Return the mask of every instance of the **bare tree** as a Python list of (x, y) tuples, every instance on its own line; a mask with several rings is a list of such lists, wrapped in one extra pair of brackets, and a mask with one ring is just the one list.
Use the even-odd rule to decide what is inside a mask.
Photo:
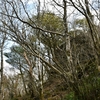
[[(77, 42), (78, 38), (81, 38), (77, 36), (73, 38), (73, 37), (70, 36), (68, 28), (69, 28), (68, 19), (68, 5), (72, 6), (73, 7), (79, 12), (83, 15), (84, 15), (87, 21), (89, 28), (88, 33), (90, 37), (89, 38), (91, 41), (92, 46), (91, 46), (94, 51), (96, 62), (96, 66), (100, 65), (99, 64), (99, 54), (100, 56), (99, 47), (100, 43), (99, 38), (99, 33), (97, 32), (96, 25), (94, 25), (93, 18), (90, 8), (94, 9), (93, 8), (88, 0), (80, 1), (82, 0), (73, 0), (65, 1), (67, 0), (62, 0), (61, 3), (59, 1), (52, 0), (55, 5), (57, 5), (53, 7), (60, 13), (60, 17), (56, 16), (54, 17), (55, 14), (55, 12), (53, 13), (48, 12), (45, 15), (45, 11), (42, 11), (40, 0), (38, 0), (38, 2), (36, 8), (38, 9), (33, 8), (33, 11), (37, 11), (36, 14), (31, 14), (27, 8), (29, 5), (27, 1), (27, 3), (21, 0), (15, 1), (17, 0), (6, 0), (4, 1), (3, 2), (3, 6), (4, 13), (2, 10), (0, 13), (1, 15), (5, 16), (6, 20), (2, 18), (1, 22), (2, 22), (1, 28), (0, 31), (4, 33), (9, 35), (11, 39), (17, 43), (22, 47), (24, 51), (23, 55), (29, 67), (30, 81), (29, 88), (32, 84), (33, 88), (34, 89), (30, 90), (32, 92), (35, 88), (36, 84), (33, 84), (34, 80), (33, 73), (33, 66), (31, 61), (29, 55), (31, 55), (36, 58), (36, 63), (38, 60), (38, 73), (41, 91), (40, 92), (41, 97), (40, 95), (41, 100), (43, 100), (43, 70), (44, 66), (42, 65), (45, 65), (45, 69), (51, 69), (56, 72), (63, 77), (71, 88), (75, 91), (76, 95), (79, 95), (80, 88), (81, 84), (80, 80), (78, 76), (78, 71), (80, 71), (81, 70), (84, 74), (85, 68), (81, 66), (88, 66), (89, 62), (88, 61), (84, 63), (84, 64), (80, 62), (83, 60), (83, 56), (86, 48), (80, 44), (80, 43), (85, 41), (86, 42), (84, 39), (78, 43)], [(60, 21), (64, 24), (59, 24), (63, 26), (62, 30), (60, 32), (60, 27), (53, 23), (54, 24), (51, 23), (53, 18), (56, 18), (55, 17), (61, 19)], [(36, 42), (35, 40), (36, 45), (39, 45), (37, 47), (33, 46), (34, 44), (34, 40), (33, 40), (36, 35)], [(45, 47), (45, 51), (47, 52), (43, 53), (42, 52), (41, 48)], [(61, 7), (61, 11), (55, 7), (57, 6)], [(86, 79), (85, 74), (84, 75), (83, 74), (85, 80)], [(51, 19), (48, 18), (49, 15)], [(88, 59), (92, 61), (90, 58)], [(45, 21), (46, 23), (42, 22)], [(79, 51), (76, 50), (79, 49)], [(72, 42), (74, 41), (75, 43)], [(77, 69), (79, 68), (80, 70)]]

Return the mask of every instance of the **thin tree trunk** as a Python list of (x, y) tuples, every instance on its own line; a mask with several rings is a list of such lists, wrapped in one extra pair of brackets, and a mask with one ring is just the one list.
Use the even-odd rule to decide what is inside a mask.
[(2, 93), (3, 83), (3, 48), (1, 46), (1, 76), (0, 89), (0, 95)]
[(63, 7), (64, 11), (64, 13), (63, 18), (65, 30), (65, 41), (66, 45), (65, 43), (65, 49), (67, 53), (67, 60), (68, 58), (70, 68), (72, 69), (72, 56), (70, 44), (70, 36), (68, 34), (68, 28), (67, 15), (67, 1), (65, 0), (63, 0), (64, 9)]
[[(3, 70), (4, 66), (3, 61), (3, 53), (4, 45), (6, 38), (6, 34), (4, 34), (2, 38), (3, 39), (1, 43), (1, 70), (0, 68), (1, 73), (1, 77), (0, 88), (0, 95), (2, 93), (3, 85)], [(3, 33), (2, 32), (2, 34), (3, 34)]]
[(26, 94), (28, 94), (26, 87), (24, 78), (23, 73), (20, 65), (20, 71), (23, 83)]

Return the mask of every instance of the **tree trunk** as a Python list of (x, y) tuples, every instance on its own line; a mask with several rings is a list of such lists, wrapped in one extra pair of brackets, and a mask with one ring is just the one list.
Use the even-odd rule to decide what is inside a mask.
[(27, 89), (25, 83), (24, 77), (23, 74), (21, 67), (21, 64), (20, 66), (20, 71), (23, 83), (26, 95), (27, 93), (28, 95)]
[(3, 48), (1, 46), (1, 76), (0, 89), (0, 95), (2, 93), (3, 83)]

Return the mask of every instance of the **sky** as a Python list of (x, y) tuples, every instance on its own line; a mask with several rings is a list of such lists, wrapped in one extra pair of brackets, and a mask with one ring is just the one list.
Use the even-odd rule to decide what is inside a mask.
[[(41, 10), (46, 10), (44, 9), (49, 10), (61, 16), (62, 12), (63, 14), (63, 9), (62, 11), (61, 7), (56, 6), (55, 3), (52, 2), (52, 0), (40, 0), (41, 4), (40, 2), (41, 6)], [(77, 19), (80, 18), (78, 19), (83, 18), (82, 14), (80, 14), (77, 10), (76, 11), (74, 7), (68, 6), (68, 11), (67, 9), (68, 16), (68, 20), (70, 23), (73, 19), (73, 17)], [(28, 1), (28, 6), (29, 4), (28, 8), (29, 6), (28, 10), (29, 9), (31, 13), (31, 9), (33, 14), (34, 11), (32, 7), (33, 5), (33, 4), (37, 3), (34, 7), (35, 8), (36, 7), (38, 3), (38, 0), (21, 0), (24, 2)], [(100, 2), (99, 5), (97, 3), (93, 2), (98, 0), (89, 0), (89, 1), (92, 5), (94, 8), (98, 8), (98, 6), (100, 6)], [(55, 0), (58, 2), (59, 2), (61, 5), (63, 0)], [(95, 10), (94, 12), (92, 8), (91, 11), (93, 14), (94, 15), (96, 15)], [(75, 3), (79, 4), (77, 2), (79, 0), (72, 0), (75, 1)], [(85, 0), (80, 0), (80, 2), (83, 2)], [(74, 13), (74, 17), (73, 14), (72, 13)], [(95, 19), (96, 21), (98, 20), (96, 19)], [(45, 5), (44, 3), (45, 1)]]
[[(6, 62), (7, 57), (4, 56), (4, 73), (7, 75), (12, 75), (19, 72), (18, 71), (18, 70), (15, 71), (14, 67), (13, 69), (11, 65)], [(4, 49), (4, 53), (10, 52), (10, 48), (12, 45), (16, 45), (17, 44), (11, 41), (6, 41)]]

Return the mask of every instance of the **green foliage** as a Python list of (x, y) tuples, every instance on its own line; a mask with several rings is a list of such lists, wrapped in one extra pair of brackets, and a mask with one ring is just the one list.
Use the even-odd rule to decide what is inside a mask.
[[(100, 94), (99, 95), (100, 91), (100, 78), (96, 77), (89, 77), (88, 81), (89, 79), (89, 81), (84, 82), (84, 87), (83, 85), (81, 91), (83, 91), (83, 93), (84, 99), (88, 99), (88, 100), (92, 99), (95, 100), (100, 100)], [(98, 99), (98, 98), (99, 98), (99, 99)]]
[(76, 96), (74, 97), (79, 99), (77, 100), (100, 100), (100, 78), (98, 76), (92, 75), (93, 76), (89, 76), (86, 78), (81, 79), (78, 83), (80, 85), (77, 86), (73, 85), (74, 89), (73, 87), (73, 90), (75, 94), (74, 96)]
[(17, 45), (13, 46), (10, 48), (12, 52), (14, 52), (23, 53), (24, 51), (22, 47), (20, 46), (15, 46)]
[(63, 20), (58, 16), (53, 13), (49, 12), (46, 12), (42, 14), (41, 12), (40, 18), (40, 22), (42, 27), (48, 30), (57, 31), (61, 32), (61, 30), (62, 32), (64, 28), (63, 25)]
[[(51, 12), (41, 12), (39, 15), (38, 17), (38, 15), (34, 16), (33, 15), (33, 20), (35, 20), (35, 22), (37, 25), (45, 30), (57, 32), (63, 34), (64, 28), (63, 23), (63, 19), (60, 17)], [(64, 38), (55, 34), (52, 34), (48, 32), (36, 31), (34, 31), (35, 36), (36, 34), (37, 39), (41, 41), (42, 43), (43, 44), (47, 47), (54, 48), (55, 47), (63, 41), (62, 38)], [(29, 22), (32, 24), (35, 24), (31, 22)]]
[(17, 45), (13, 46), (10, 48), (11, 51), (7, 53), (5, 53), (3, 54), (7, 57), (6, 62), (13, 66), (14, 67), (18, 68), (19, 64), (19, 61), (21, 65), (26, 64), (24, 57), (22, 55), (24, 51), (22, 47), (20, 46), (15, 46)]
[(81, 81), (79, 87), (78, 85), (78, 90), (76, 94), (74, 90), (66, 95), (63, 100), (100, 100), (100, 77), (95, 77), (91, 76), (93, 77), (88, 77), (88, 78)]
[(65, 96), (63, 100), (75, 100), (74, 92), (71, 92)]
[(88, 27), (88, 24), (85, 18), (81, 19), (79, 19), (75, 20), (75, 22), (76, 26), (81, 27)]
[[(73, 26), (75, 30), (79, 29), (80, 30), (84, 32), (86, 32), (90, 29), (89, 28), (86, 18), (82, 18), (84, 19), (77, 19), (75, 20), (73, 25), (75, 26)], [(77, 29), (75, 29), (75, 28), (76, 28)]]

